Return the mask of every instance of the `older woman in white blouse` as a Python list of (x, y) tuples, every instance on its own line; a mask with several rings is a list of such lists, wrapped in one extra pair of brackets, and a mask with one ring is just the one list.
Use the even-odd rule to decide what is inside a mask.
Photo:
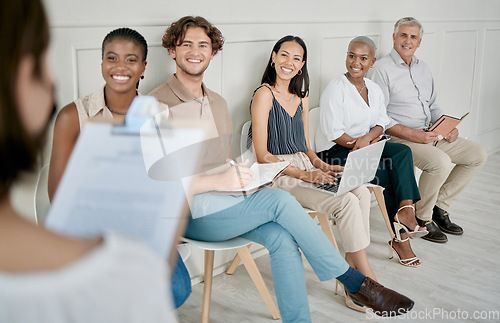
[[(320, 123), (316, 136), (318, 155), (322, 160), (330, 164), (344, 165), (349, 151), (364, 147), (380, 140), (386, 127), (390, 121), (386, 113), (384, 96), (378, 85), (365, 77), (368, 70), (372, 67), (375, 60), (375, 45), (369, 37), (360, 36), (353, 39), (349, 45), (346, 60), (346, 73), (340, 77), (331, 81), (322, 94), (320, 102)], [(417, 267), (422, 264), (411, 249), (409, 238), (419, 237), (428, 233), (426, 229), (418, 226), (415, 217), (413, 205), (420, 197), (413, 171), (413, 164), (411, 150), (403, 144), (386, 143), (375, 178), (372, 182), (385, 188), (384, 193), (388, 215), (392, 217), (396, 236), (393, 240), (389, 241), (390, 255), (394, 251), (398, 257), (401, 264), (412, 267)]]

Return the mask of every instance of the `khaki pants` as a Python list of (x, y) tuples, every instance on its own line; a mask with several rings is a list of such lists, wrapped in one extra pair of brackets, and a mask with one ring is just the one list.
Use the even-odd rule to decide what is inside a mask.
[(419, 182), (419, 188), (421, 200), (416, 203), (416, 216), (420, 219), (426, 221), (431, 220), (433, 207), (435, 205), (444, 210), (449, 210), (450, 206), (469, 183), (472, 179), (477, 171), (483, 166), (487, 158), (487, 151), (480, 145), (467, 139), (459, 138), (451, 143), (444, 140), (439, 141), (435, 147), (433, 143), (424, 144), (416, 143), (396, 137), (392, 137), (390, 142), (402, 143), (407, 145), (411, 148), (413, 157), (414, 165), (422, 171)]
[[(273, 186), (286, 190), (295, 197), (302, 206), (326, 214), (334, 219), (342, 239), (345, 252), (355, 252), (366, 248), (370, 242), (369, 216), (370, 208), (370, 194), (367, 188), (363, 186), (337, 197), (298, 185), (302, 180), (282, 174), (274, 183)], [(276, 155), (280, 160), (287, 161), (292, 165), (300, 169), (308, 171), (316, 170), (305, 153), (299, 152), (299, 153), (287, 155)]]

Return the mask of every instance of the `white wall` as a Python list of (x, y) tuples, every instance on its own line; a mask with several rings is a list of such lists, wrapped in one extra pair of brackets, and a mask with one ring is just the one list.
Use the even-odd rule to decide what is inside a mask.
[[(358, 35), (369, 35), (379, 46), (377, 57), (385, 56), (392, 48), (392, 29), (395, 21), (404, 16), (414, 16), (423, 23), (425, 32), (421, 46), (416, 55), (428, 63), (433, 71), (439, 95), (438, 100), (448, 114), (459, 116), (470, 110), (470, 115), (459, 127), (462, 135), (480, 142), (491, 152), (500, 148), (500, 110), (496, 99), (500, 82), (500, 62), (497, 58), (500, 48), (500, 2), (495, 0), (428, 0), (412, 1), (390, 0), (385, 1), (359, 0), (355, 2), (326, 0), (318, 1), (238, 1), (232, 0), (210, 1), (172, 2), (156, 0), (135, 1), (125, 0), (103, 1), (95, 0), (79, 1), (45, 0), (51, 21), (53, 39), (51, 56), (58, 89), (57, 96), (60, 107), (98, 89), (104, 82), (100, 74), (100, 46), (105, 35), (114, 28), (125, 26), (136, 29), (145, 36), (150, 46), (146, 76), (139, 91), (146, 93), (165, 80), (174, 71), (175, 65), (160, 44), (165, 27), (183, 15), (202, 15), (218, 26), (227, 40), (223, 51), (216, 56), (205, 76), (206, 84), (227, 99), (231, 111), (235, 133), (239, 133), (242, 125), (249, 117), (249, 103), (253, 90), (257, 87), (274, 42), (286, 34), (300, 35), (308, 45), (309, 57), (308, 62), (311, 80), (311, 107), (317, 106), (320, 94), (330, 79), (345, 72), (345, 51), (350, 39)], [(193, 277), (201, 273), (202, 268), (199, 252), (189, 264)], [(231, 255), (224, 255), (215, 262), (219, 265), (230, 260)], [(239, 151), (239, 146), (235, 144), (235, 151)]]

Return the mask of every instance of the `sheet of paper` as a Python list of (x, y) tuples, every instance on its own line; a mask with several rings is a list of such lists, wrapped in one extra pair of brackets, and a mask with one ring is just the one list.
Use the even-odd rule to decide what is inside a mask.
[[(196, 129), (184, 129), (166, 130), (162, 135), (163, 149), (160, 150), (159, 139), (154, 132), (149, 136), (134, 134), (114, 133), (110, 124), (87, 123), (80, 136), (55, 196), (46, 224), (49, 229), (71, 236), (84, 237), (100, 235), (107, 231), (113, 231), (143, 241), (162, 256), (167, 257), (175, 238), (175, 233), (186, 202), (186, 191), (190, 183), (189, 174), (193, 174), (197, 162), (196, 143), (203, 142), (203, 131)], [(157, 171), (166, 170), (169, 176), (156, 180), (147, 175), (155, 155), (158, 161), (167, 160)], [(190, 147), (191, 158), (185, 158), (184, 154), (175, 154), (181, 146)], [(152, 153), (159, 148), (161, 153)], [(144, 156), (148, 157), (147, 165)]]

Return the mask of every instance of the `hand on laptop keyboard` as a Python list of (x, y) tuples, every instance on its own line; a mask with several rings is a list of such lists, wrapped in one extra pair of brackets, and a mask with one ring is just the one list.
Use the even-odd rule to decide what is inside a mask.
[(321, 170), (317, 170), (304, 172), (299, 178), (307, 182), (318, 184), (332, 184), (336, 182), (338, 180), (333, 175), (326, 173)]
[(326, 184), (318, 185), (318, 188), (329, 191), (335, 193), (337, 192), (339, 187), (338, 183), (334, 183), (336, 184)]

